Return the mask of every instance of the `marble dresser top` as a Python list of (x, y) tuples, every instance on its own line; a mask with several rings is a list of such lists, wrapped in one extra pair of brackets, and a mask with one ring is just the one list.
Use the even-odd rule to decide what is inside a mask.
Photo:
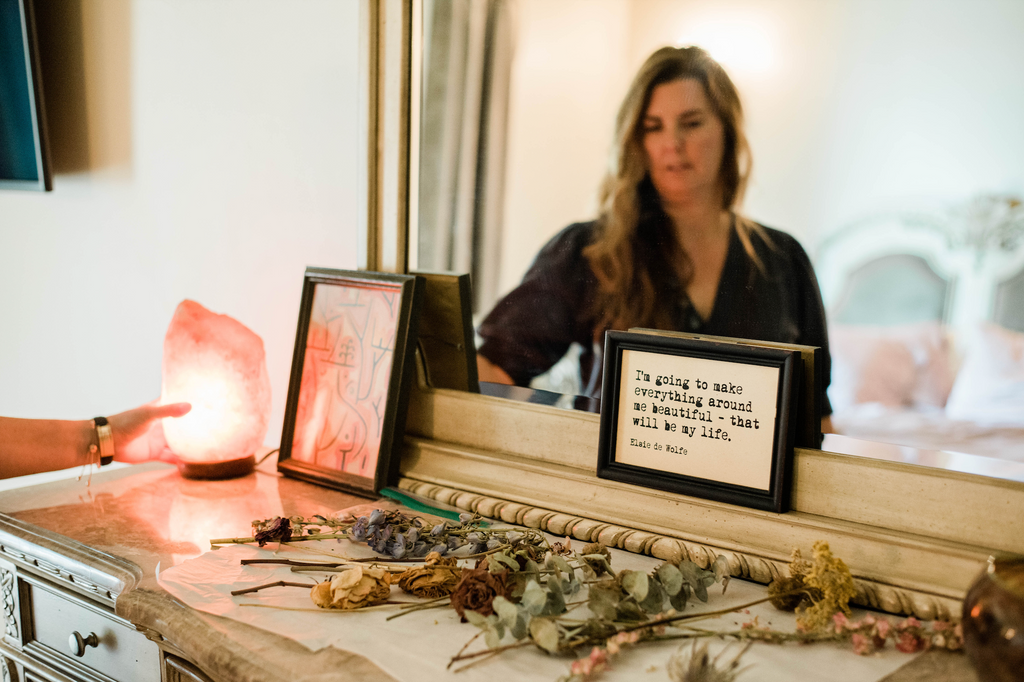
[[(211, 537), (249, 536), (252, 519), (283, 516), (325, 514), (371, 501), (277, 475), (273, 458), (248, 477), (227, 481), (191, 481), (182, 478), (174, 467), (159, 462), (93, 474), (91, 483), (73, 478), (0, 493), (0, 513), (28, 525), (53, 547), (65, 546), (74, 550), (76, 559), (109, 572), (111, 564), (104, 554), (126, 560), (142, 571), (123, 581), (135, 585), (116, 596), (116, 613), (134, 624), (158, 633), (215, 679), (230, 682), (330, 682), (337, 680), (393, 681), (392, 677), (361, 656), (329, 648), (314, 653), (290, 640), (242, 623), (196, 611), (176, 601), (157, 585), (157, 571), (209, 551)], [(0, 527), (9, 532), (17, 532), (1, 516)]]

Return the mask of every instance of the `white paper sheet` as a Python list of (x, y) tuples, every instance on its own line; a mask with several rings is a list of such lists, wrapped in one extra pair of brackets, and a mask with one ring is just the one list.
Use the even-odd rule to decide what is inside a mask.
[[(327, 574), (294, 573), (282, 566), (240, 566), (240, 559), (283, 558), (311, 561), (321, 560), (318, 555), (288, 545), (278, 552), (241, 544), (213, 551), (161, 572), (158, 582), (172, 595), (195, 609), (241, 621), (298, 641), (314, 651), (327, 646), (362, 654), (400, 681), (449, 680), (469, 682), (500, 680), (554, 680), (567, 673), (572, 659), (550, 656), (533, 647), (509, 651), (457, 674), (445, 668), (450, 660), (478, 631), (472, 625), (462, 623), (451, 608), (430, 609), (386, 621), (393, 609), (362, 612), (322, 611), (313, 606), (306, 589), (279, 587), (233, 598), (229, 592), (281, 580), (312, 583)], [(738, 680), (832, 682), (876, 681), (913, 659), (889, 647), (878, 655), (858, 656), (846, 645), (828, 643), (808, 646), (756, 644), (742, 659), (744, 666), (751, 666)], [(679, 646), (678, 642), (639, 645), (613, 658), (613, 669), (598, 678), (610, 682), (667, 680), (666, 663)], [(749, 610), (697, 624), (706, 628), (734, 630), (755, 616), (778, 630), (793, 631), (796, 618), (763, 604)], [(690, 602), (693, 613), (746, 603), (764, 595), (764, 586), (733, 580), (724, 596), (719, 585), (712, 586), (708, 605)], [(651, 570), (661, 562), (655, 559), (613, 550), (613, 569)], [(367, 556), (367, 548), (346, 542), (312, 543), (337, 556)], [(394, 586), (392, 597), (396, 600), (413, 600)], [(722, 648), (725, 643), (711, 640), (712, 652)], [(294, 608), (302, 611), (259, 607), (254, 604)]]

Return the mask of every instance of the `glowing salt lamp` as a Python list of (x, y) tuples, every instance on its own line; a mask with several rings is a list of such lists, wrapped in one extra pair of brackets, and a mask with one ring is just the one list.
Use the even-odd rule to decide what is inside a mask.
[(228, 478), (248, 474), (255, 466), (254, 452), (262, 445), (267, 431), (271, 406), (271, 393), (262, 339), (232, 317), (213, 313), (194, 301), (184, 300), (177, 307), (164, 339), (162, 403), (190, 402), (193, 408), (186, 417), (164, 420), (163, 428), (169, 448), (179, 459), (179, 471), (188, 478)]

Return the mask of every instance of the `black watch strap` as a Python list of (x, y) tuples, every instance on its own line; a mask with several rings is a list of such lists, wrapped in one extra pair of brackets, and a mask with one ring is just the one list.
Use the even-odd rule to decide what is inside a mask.
[(100, 416), (93, 419), (95, 429), (98, 441), (98, 448), (100, 456), (98, 465), (102, 466), (110, 464), (114, 458), (114, 445), (112, 431), (107, 418)]

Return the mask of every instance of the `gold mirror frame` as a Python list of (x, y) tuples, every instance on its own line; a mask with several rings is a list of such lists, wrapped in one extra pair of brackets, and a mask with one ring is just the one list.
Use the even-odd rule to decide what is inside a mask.
[[(968, 586), (991, 553), (1024, 553), (1024, 536), (1015, 525), (1024, 515), (1024, 483), (809, 449), (796, 449), (791, 511), (778, 515), (596, 478), (599, 416), (420, 385), (411, 396), (401, 468), (401, 488), (484, 515), (666, 559), (686, 557), (706, 567), (719, 554), (727, 555), (734, 576), (766, 583), (785, 571), (792, 549), (799, 548), (808, 556), (813, 542), (824, 539), (849, 565), (858, 583), (858, 605), (925, 618), (957, 618)], [(422, 9), (420, 0), (365, 0), (378, 38), (371, 51), (370, 148), (367, 226), (360, 266), (392, 272), (407, 271), (409, 243), (415, 243), (417, 145)]]

